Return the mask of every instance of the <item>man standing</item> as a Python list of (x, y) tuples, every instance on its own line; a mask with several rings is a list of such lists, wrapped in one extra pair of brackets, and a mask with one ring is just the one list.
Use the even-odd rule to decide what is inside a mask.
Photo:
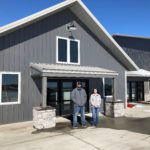
[(76, 88), (74, 89), (73, 90), (71, 94), (71, 97), (74, 104), (73, 109), (74, 107), (73, 114), (73, 128), (78, 128), (77, 125), (77, 116), (79, 112), (81, 115), (81, 119), (82, 127), (86, 127), (85, 118), (85, 106), (87, 99), (87, 95), (85, 91), (81, 86), (81, 82), (77, 82), (76, 84)]

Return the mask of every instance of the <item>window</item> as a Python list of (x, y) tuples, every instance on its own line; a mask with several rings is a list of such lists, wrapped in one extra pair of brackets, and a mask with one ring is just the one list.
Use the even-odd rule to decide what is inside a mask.
[(58, 39), (58, 60), (62, 62), (66, 62), (67, 60), (67, 40), (63, 39)]
[(17, 72), (13, 73), (7, 72), (4, 72), (0, 73), (0, 105), (11, 104), (19, 104), (20, 102), (20, 87), (21, 89), (20, 85), (21, 87), (20, 82), (21, 82), (20, 79), (20, 73), (15, 73)]
[(104, 80), (105, 92), (105, 96), (112, 96), (112, 79), (110, 78), (105, 78)]
[(57, 37), (57, 46), (56, 59), (57, 63), (73, 64), (80, 64), (80, 59), (79, 44), (80, 43), (79, 40), (72, 39), (60, 37)]
[(76, 41), (70, 41), (70, 61), (73, 63), (78, 63), (78, 42)]

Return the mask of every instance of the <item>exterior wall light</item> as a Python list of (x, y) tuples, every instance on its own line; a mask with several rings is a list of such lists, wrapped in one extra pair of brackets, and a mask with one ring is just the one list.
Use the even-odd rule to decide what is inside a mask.
[(77, 28), (72, 21), (70, 24), (66, 26), (66, 29), (71, 32), (72, 31), (78, 30), (77, 29)]

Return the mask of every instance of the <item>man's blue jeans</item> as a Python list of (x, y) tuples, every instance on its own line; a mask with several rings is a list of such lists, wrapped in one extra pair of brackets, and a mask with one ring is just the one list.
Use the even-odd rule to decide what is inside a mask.
[(99, 116), (100, 108), (99, 107), (95, 108), (97, 107), (91, 107), (92, 117), (92, 123), (93, 127), (94, 125), (98, 126), (99, 122)]
[(81, 115), (81, 123), (84, 127), (85, 123), (85, 106), (74, 106), (73, 115), (73, 127), (77, 126), (77, 118), (79, 112)]

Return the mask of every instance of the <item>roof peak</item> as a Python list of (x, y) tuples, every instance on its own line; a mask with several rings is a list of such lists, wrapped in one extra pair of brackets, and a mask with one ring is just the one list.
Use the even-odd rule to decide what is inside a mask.
[(99, 21), (85, 5), (82, 1), (83, 0), (67, 0), (48, 8), (29, 16), (12, 23), (7, 25), (0, 28), (0, 37), (5, 35), (11, 32), (13, 32), (21, 28), (26, 26), (43, 19), (47, 17), (48, 16), (52, 15), (61, 11), (68, 8), (87, 26), (89, 30), (93, 32), (96, 37), (100, 40), (101, 38), (101, 42), (109, 49), (111, 54), (112, 54), (118, 58), (118, 62), (125, 68), (129, 70), (136, 70), (139, 68), (138, 67), (132, 60), (123, 50), (112, 37), (108, 32), (102, 25)]
[(49, 7), (40, 11), (35, 13), (23, 18), (16, 21), (14, 21), (10, 23), (0, 27), (0, 36), (3, 33), (7, 32), (5, 31), (10, 31), (15, 28), (21, 26), (28, 24), (30, 22), (32, 22), (32, 20), (35, 20), (43, 17), (44, 16), (49, 14), (60, 9), (64, 7), (66, 7), (76, 2), (81, 1), (79, 0), (66, 0), (64, 1), (59, 3), (55, 5)]

